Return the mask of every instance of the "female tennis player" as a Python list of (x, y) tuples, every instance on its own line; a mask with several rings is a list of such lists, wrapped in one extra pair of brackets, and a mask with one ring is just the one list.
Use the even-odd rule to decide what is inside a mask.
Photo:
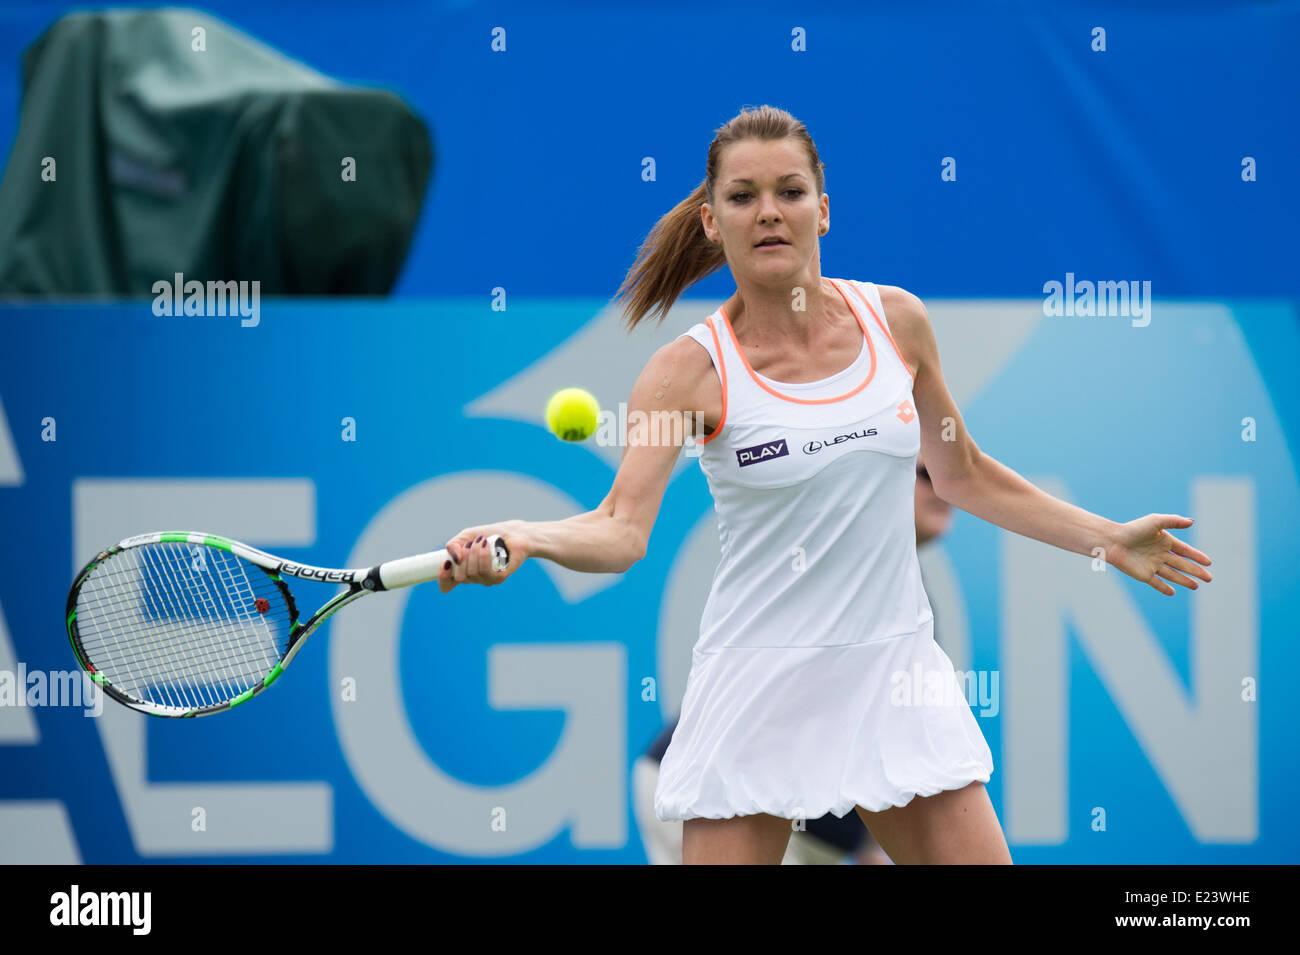
[[(455, 559), (439, 578), (444, 593), (462, 583), (499, 584), (534, 556), (585, 572), (624, 572), (643, 556), (682, 438), (669, 422), (690, 415), (718, 519), (722, 553), (701, 623), (677, 730), (663, 758), (654, 805), (659, 819), (682, 819), (684, 863), (780, 863), (795, 820), (855, 811), (895, 863), (1010, 863), (1009, 850), (984, 785), (994, 770), (990, 750), (962, 694), (896, 693), (896, 675), (918, 673), (951, 686), (953, 665), (933, 639), (933, 614), (920, 580), (912, 509), (916, 456), (922, 448), (935, 489), (946, 501), (1002, 528), (1079, 554), (1094, 555), (1165, 595), (1210, 579), (1208, 557), (1168, 532), (1192, 526), (1190, 518), (1156, 513), (1121, 525), (1054, 498), (978, 449), (945, 385), (931, 323), (920, 299), (900, 288), (821, 276), (818, 243), (830, 224), (823, 165), (805, 126), (783, 110), (765, 106), (743, 111), (717, 131), (708, 151), (705, 182), (655, 225), (620, 290), (630, 328), (657, 307), (662, 319), (685, 288), (727, 264), (738, 289), (714, 314), (653, 354), (632, 390), (628, 411), (644, 411), (646, 427), (631, 429), (611, 492), (595, 510), (556, 522), (511, 522), (467, 528), (446, 544)], [(504, 535), (513, 557), (506, 571), (492, 572), (483, 540), (493, 533)]]

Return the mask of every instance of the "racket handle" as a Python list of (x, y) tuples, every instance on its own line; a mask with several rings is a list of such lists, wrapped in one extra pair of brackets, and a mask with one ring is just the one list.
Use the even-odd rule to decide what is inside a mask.
[[(450, 552), (445, 548), (432, 552), (387, 562), (379, 566), (379, 578), (385, 590), (409, 586), (436, 579), (441, 572), (444, 564), (452, 558)], [(492, 565), (494, 570), (504, 570), (509, 564), (509, 551), (503, 539), (498, 535), (488, 536), (488, 546), (493, 555)]]

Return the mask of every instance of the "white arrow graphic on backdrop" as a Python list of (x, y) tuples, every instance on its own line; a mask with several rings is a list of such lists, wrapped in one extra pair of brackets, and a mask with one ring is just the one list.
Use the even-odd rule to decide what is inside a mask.
[[(548, 398), (561, 387), (583, 387), (595, 395), (603, 410), (616, 413), (619, 402), (626, 402), (637, 378), (652, 353), (710, 315), (720, 304), (711, 300), (681, 300), (658, 328), (651, 319), (630, 334), (621, 326), (622, 305), (608, 304), (570, 338), (510, 378), (465, 406), (464, 413), (470, 417), (493, 417), (530, 423), (545, 429), (544, 411)], [(1041, 302), (1035, 301), (936, 301), (927, 305), (939, 344), (947, 385), (960, 408), (1008, 363), (1043, 318)], [(598, 445), (591, 439), (580, 446), (605, 459), (611, 470), (617, 470), (622, 454), (620, 447)], [(678, 460), (673, 476), (694, 463), (684, 456)]]

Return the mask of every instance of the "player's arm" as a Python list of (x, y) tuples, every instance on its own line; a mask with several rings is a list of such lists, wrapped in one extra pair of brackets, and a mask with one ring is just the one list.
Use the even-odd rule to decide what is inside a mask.
[(902, 288), (880, 285), (878, 288), (891, 334), (914, 376), (913, 399), (921, 425), (921, 453), (936, 492), (947, 501), (953, 503), (943, 492), (971, 475), (982, 453), (965, 427), (959, 410), (947, 389), (940, 364), (937, 344), (927, 311), (919, 298)]
[(943, 379), (937, 344), (928, 314), (920, 299), (901, 288), (881, 286), (880, 293), (892, 334), (914, 375), (913, 397), (922, 431), (922, 452), (937, 494), (951, 504), (1007, 530), (1076, 553), (1100, 557), (1123, 572), (1168, 596), (1176, 592), (1166, 581), (1197, 590), (1195, 578), (1210, 581), (1207, 555), (1169, 534), (1167, 528), (1189, 528), (1193, 520), (1179, 515), (1153, 513), (1122, 525), (1051, 496), (978, 448), (969, 434)]
[(921, 450), (936, 493), (948, 503), (1006, 529), (1083, 555), (1113, 541), (1118, 524), (1051, 496), (982, 451), (971, 436), (946, 385), (930, 318), (920, 299), (904, 289), (888, 286), (878, 287), (891, 332), (906, 361), (914, 370), (913, 399), (921, 426)]
[[(577, 571), (596, 573), (623, 573), (644, 556), (669, 478), (684, 442), (683, 417), (695, 404), (695, 392), (704, 376), (713, 374), (708, 354), (690, 339), (682, 338), (661, 347), (652, 355), (634, 385), (628, 403), (628, 434), (618, 472), (605, 499), (593, 510), (563, 520), (542, 522), (516, 521), (470, 529), (461, 533), (502, 533), (511, 549), (511, 573), (521, 561), (516, 557), (541, 557)], [(490, 582), (487, 578), (479, 580), (472, 573), (467, 576), (471, 582)], [(455, 555), (461, 553), (456, 545), (448, 544)]]
[(628, 432), (620, 466), (608, 494), (595, 510), (561, 521), (532, 523), (526, 531), (535, 554), (578, 571), (623, 573), (644, 556), (666, 487), (683, 444), (682, 417), (689, 408), (701, 371), (710, 372), (708, 355), (690, 339), (679, 339), (660, 348), (652, 355), (634, 385), (628, 403)]

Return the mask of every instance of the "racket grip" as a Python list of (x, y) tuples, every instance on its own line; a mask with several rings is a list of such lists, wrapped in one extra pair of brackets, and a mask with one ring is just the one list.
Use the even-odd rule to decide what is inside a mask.
[(489, 535), (486, 541), (488, 550), (492, 557), (492, 567), (495, 572), (503, 570), (509, 565), (509, 551), (504, 539), (497, 535)]
[[(445, 548), (437, 551), (386, 562), (378, 568), (379, 577), (384, 589), (406, 587), (436, 579), (439, 575), (445, 562), (451, 559), (451, 553)], [(488, 547), (493, 555), (492, 563), (493, 569), (499, 571), (505, 569), (509, 562), (509, 549), (500, 535), (490, 535), (488, 539)]]

